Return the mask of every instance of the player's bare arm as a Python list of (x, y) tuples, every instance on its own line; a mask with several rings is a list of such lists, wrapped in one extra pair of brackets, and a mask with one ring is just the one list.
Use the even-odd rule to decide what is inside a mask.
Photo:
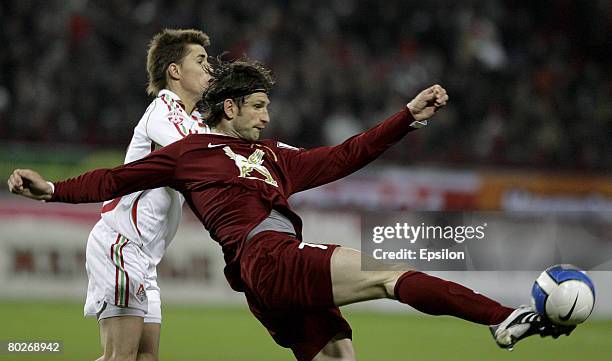
[(8, 180), (8, 185), (10, 192), (19, 195), (36, 200), (50, 200), (53, 194), (53, 188), (39, 173), (29, 169), (15, 169), (10, 176)]

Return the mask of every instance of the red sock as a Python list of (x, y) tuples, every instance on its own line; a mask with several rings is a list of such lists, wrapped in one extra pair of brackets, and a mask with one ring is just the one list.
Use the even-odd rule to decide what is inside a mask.
[(395, 296), (401, 302), (407, 304), (424, 313), (435, 315), (449, 315), (485, 325), (493, 325), (501, 323), (514, 310), (506, 307), (457, 283), (451, 282), (416, 271), (409, 271), (400, 276), (395, 286)]

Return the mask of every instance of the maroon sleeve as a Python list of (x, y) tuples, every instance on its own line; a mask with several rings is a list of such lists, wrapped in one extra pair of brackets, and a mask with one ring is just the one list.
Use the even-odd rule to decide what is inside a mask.
[(175, 168), (180, 152), (181, 140), (158, 150), (139, 160), (110, 169), (97, 169), (73, 178), (54, 183), (55, 190), (50, 202), (79, 203), (87, 203), (105, 201), (137, 191), (165, 186), (171, 186), (174, 178)]
[(414, 120), (409, 110), (405, 108), (371, 129), (350, 138), (341, 144), (333, 147), (320, 147), (303, 151), (286, 151), (287, 161), (288, 195), (322, 185), (342, 178), (360, 169), (375, 159), (387, 149), (400, 140), (410, 131), (414, 129), (410, 125)]

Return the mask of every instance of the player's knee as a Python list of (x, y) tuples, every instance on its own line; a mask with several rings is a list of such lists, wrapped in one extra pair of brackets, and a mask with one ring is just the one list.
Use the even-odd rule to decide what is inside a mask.
[(372, 272), (367, 278), (366, 285), (368, 299), (375, 299), (388, 298), (395, 299), (394, 290), (397, 280), (402, 273), (403, 275), (403, 271), (396, 271), (390, 270), (388, 271), (384, 271)]
[(406, 271), (387, 271), (383, 281), (383, 286), (386, 298), (394, 299), (396, 298), (395, 293), (395, 286), (399, 277)]

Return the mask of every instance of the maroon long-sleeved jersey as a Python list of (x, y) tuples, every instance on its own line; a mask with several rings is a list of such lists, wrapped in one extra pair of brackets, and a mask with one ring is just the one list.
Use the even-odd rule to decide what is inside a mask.
[(232, 288), (241, 292), (239, 260), (248, 232), (265, 219), (272, 209), (279, 211), (291, 221), (300, 239), (302, 222), (299, 216), (290, 209), (287, 198), (292, 194), (328, 183), (346, 176), (368, 164), (412, 129), (410, 125), (414, 120), (408, 110), (404, 109), (370, 130), (357, 135), (334, 147), (322, 147), (306, 150), (291, 147), (279, 142), (268, 140), (253, 142), (218, 134), (202, 134), (192, 135), (152, 153), (145, 158), (111, 169), (98, 169), (74, 178), (55, 183), (55, 190), (51, 201), (73, 203), (97, 202), (111, 199), (140, 190), (168, 186), (180, 191), (195, 214), (212, 236), (222, 247), (226, 263), (225, 274)]

